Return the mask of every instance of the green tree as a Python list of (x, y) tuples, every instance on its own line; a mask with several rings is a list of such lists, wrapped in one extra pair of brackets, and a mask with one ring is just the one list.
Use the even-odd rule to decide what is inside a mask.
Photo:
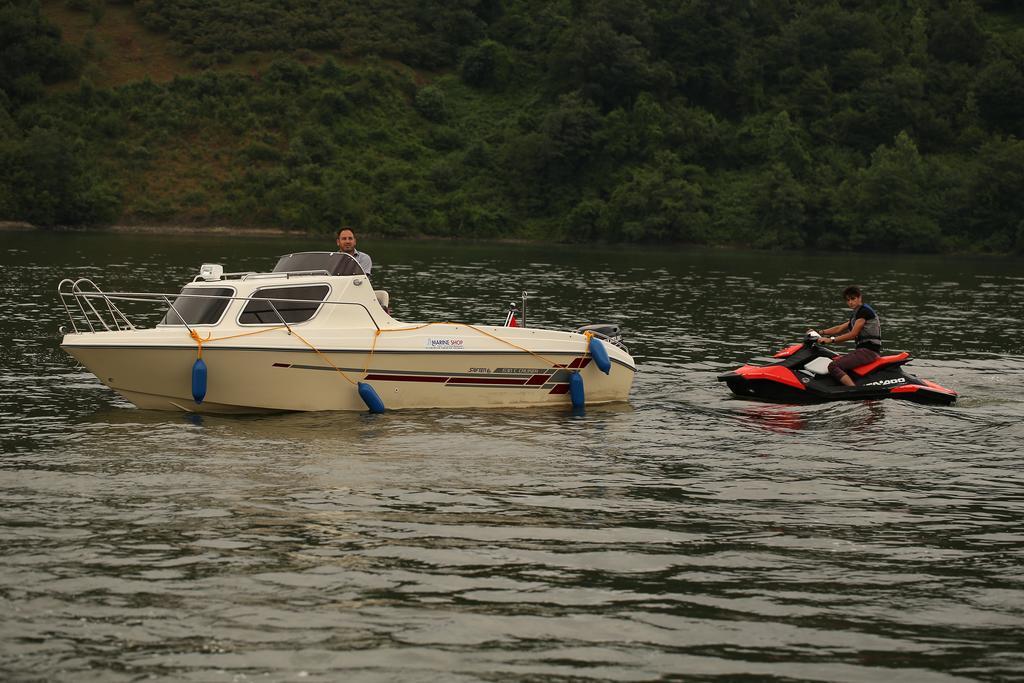
[(24, 139), (7, 141), (0, 146), (0, 188), (0, 195), (5, 197), (9, 217), (45, 226), (56, 225), (99, 224), (114, 220), (120, 212), (120, 196), (113, 185), (99, 174), (93, 160), (88, 157), (81, 142), (72, 142), (56, 131), (34, 127)]
[[(547, 113), (536, 126), (536, 132), (527, 132), (510, 139), (505, 149), (506, 162), (511, 169), (521, 190), (538, 198), (545, 198), (581, 181), (581, 175), (596, 149), (596, 137), (602, 126), (602, 117), (596, 107), (577, 94), (560, 97), (558, 106)], [(526, 128), (534, 128), (530, 121), (525, 121)]]
[(977, 172), (970, 181), (965, 221), (972, 244), (997, 252), (1005, 252), (1022, 248), (1020, 224), (1024, 217), (1024, 162), (1024, 141), (1011, 137), (993, 139), (982, 146), (977, 155)]
[(978, 75), (975, 87), (979, 108), (985, 120), (1000, 131), (1011, 134), (1024, 136), (1024, 60), (1018, 65), (1007, 59), (1003, 58), (986, 65)]
[(895, 137), (892, 147), (881, 145), (872, 155), (870, 165), (843, 182), (837, 197), (837, 220), (843, 236), (833, 235), (826, 245), (851, 249), (937, 251), (942, 247), (941, 235), (937, 221), (939, 187), (926, 160), (921, 157), (914, 142), (904, 131)]
[(503, 89), (510, 78), (510, 74), (512, 58), (507, 48), (497, 41), (491, 40), (485, 40), (465, 51), (460, 68), (460, 75), (463, 81), (470, 86), (484, 88)]
[(804, 231), (807, 218), (807, 192), (801, 183), (797, 181), (788, 165), (781, 163), (775, 163), (760, 174), (752, 200), (755, 218), (756, 234), (748, 244), (761, 247), (780, 247), (790, 249), (807, 247), (804, 235)]
[(433, 122), (442, 122), (448, 118), (448, 110), (447, 103), (444, 91), (440, 87), (431, 85), (432, 86), (426, 86), (417, 91), (414, 102), (415, 109), (426, 119)]
[(933, 12), (930, 19), (929, 50), (937, 59), (948, 61), (959, 61), (973, 64), (982, 61), (988, 38), (978, 22), (978, 6), (974, 0), (949, 0), (947, 8)]
[(552, 81), (558, 92), (578, 92), (607, 111), (618, 106), (628, 106), (639, 93), (646, 91), (665, 93), (674, 85), (674, 77), (668, 65), (653, 58), (645, 42), (654, 39), (648, 27), (647, 11), (643, 4), (632, 0), (615, 3), (600, 1), (590, 5), (561, 35), (551, 50), (548, 63)]
[(15, 104), (37, 99), (44, 94), (41, 85), (74, 78), (81, 64), (80, 55), (71, 47), (61, 42), (61, 34), (58, 28), (41, 16), (39, 2), (35, 0), (6, 0), (0, 7), (0, 91), (6, 92)]
[(652, 165), (633, 169), (622, 183), (612, 191), (608, 204), (607, 238), (616, 241), (647, 241), (701, 243), (705, 242), (710, 221), (703, 189), (704, 169), (696, 166), (682, 164), (674, 154), (663, 152), (658, 154)]

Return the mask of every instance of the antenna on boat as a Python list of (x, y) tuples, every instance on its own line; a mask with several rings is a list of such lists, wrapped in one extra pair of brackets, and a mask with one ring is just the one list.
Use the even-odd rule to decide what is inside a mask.
[(522, 327), (527, 327), (527, 300), (528, 296), (527, 291), (523, 290), (521, 295), (522, 299)]

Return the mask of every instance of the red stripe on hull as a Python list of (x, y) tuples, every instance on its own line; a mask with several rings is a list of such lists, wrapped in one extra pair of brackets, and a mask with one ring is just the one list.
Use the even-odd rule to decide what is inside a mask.
[(443, 383), (451, 378), (443, 376), (414, 376), (398, 375), (376, 374), (371, 374), (366, 376), (366, 380), (394, 381), (401, 382), (426, 382)]
[(522, 386), (526, 384), (527, 379), (495, 378), (489, 378), (453, 377), (448, 380), (447, 384), (459, 384), (476, 385), (480, 384)]

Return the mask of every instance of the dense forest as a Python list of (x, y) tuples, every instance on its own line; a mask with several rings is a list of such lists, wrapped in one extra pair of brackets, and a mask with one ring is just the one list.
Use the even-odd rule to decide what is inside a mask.
[(0, 0), (0, 218), (48, 226), (122, 223), (269, 226), (326, 231), (344, 221), (369, 234), (699, 244), (864, 250), (1023, 252), (1024, 237), (1024, 4), (1014, 0), (283, 0)]

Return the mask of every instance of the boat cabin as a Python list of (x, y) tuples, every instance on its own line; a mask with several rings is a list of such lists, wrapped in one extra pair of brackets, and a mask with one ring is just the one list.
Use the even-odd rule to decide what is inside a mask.
[[(199, 273), (170, 303), (170, 308), (159, 324), (167, 326), (217, 326), (224, 322), (242, 328), (264, 326), (301, 324), (327, 317), (334, 325), (344, 318), (349, 322), (343, 327), (358, 326), (379, 327), (381, 323), (392, 322), (387, 309), (389, 298), (386, 291), (373, 291), (368, 278), (353, 257), (343, 252), (299, 252), (281, 256), (272, 271), (265, 273), (225, 273), (219, 264), (204, 264)], [(346, 314), (336, 309), (349, 308)]]

